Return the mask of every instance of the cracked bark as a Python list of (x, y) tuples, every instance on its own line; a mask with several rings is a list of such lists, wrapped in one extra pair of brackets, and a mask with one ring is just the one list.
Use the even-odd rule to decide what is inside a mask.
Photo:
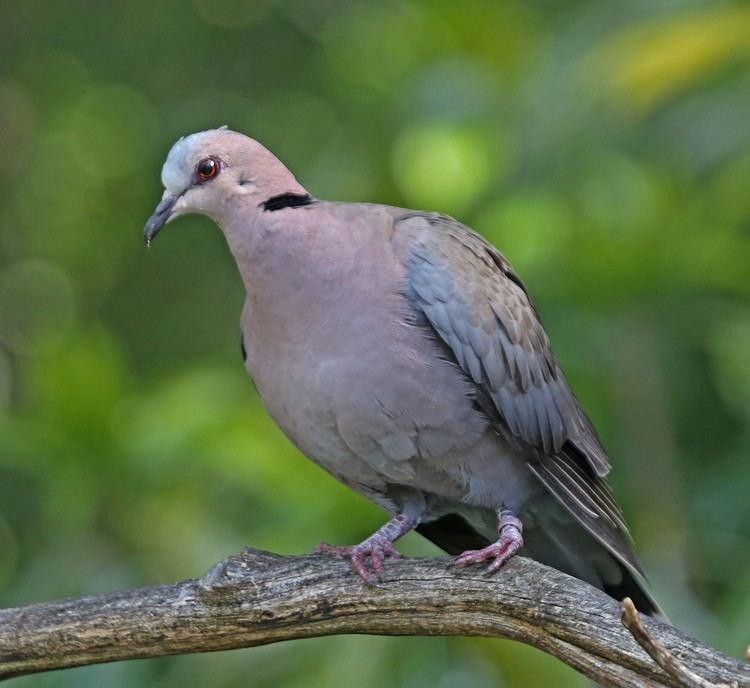
[[(287, 640), (349, 633), (395, 635), (457, 635), (508, 638), (527, 643), (553, 655), (605, 687), (682, 686), (679, 678), (662, 670), (637, 643), (620, 621), (620, 605), (585, 583), (530, 560), (517, 557), (492, 577), (480, 569), (449, 569), (445, 559), (406, 559), (389, 561), (381, 586), (366, 587), (342, 559), (324, 555), (286, 557), (250, 549), (216, 566), (200, 579), (0, 610), (0, 680), (19, 675), (111, 661), (257, 646)], [(667, 625), (643, 617), (645, 633), (688, 671), (708, 682), (750, 688), (750, 666), (702, 644)]]

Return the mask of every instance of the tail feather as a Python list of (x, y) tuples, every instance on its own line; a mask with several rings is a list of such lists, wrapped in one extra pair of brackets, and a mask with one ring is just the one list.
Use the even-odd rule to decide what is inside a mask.
[[(526, 543), (521, 553), (590, 583), (618, 601), (630, 596), (638, 610), (647, 615), (667, 619), (648, 591), (645, 583), (612, 555), (582, 528), (576, 527), (576, 540), (582, 537), (585, 543), (582, 557), (578, 547), (567, 546), (548, 531), (537, 528), (528, 529), (525, 533)], [(451, 555), (456, 555), (470, 549), (479, 549), (490, 544), (491, 540), (461, 515), (453, 513), (430, 522), (420, 524), (417, 529), (420, 534)]]
[(621, 580), (616, 583), (611, 583), (603, 579), (603, 588), (606, 593), (617, 600), (622, 600), (626, 597), (629, 597), (640, 612), (649, 616), (660, 618), (662, 620), (668, 622), (668, 619), (646, 588), (618, 561), (617, 563), (621, 571)]

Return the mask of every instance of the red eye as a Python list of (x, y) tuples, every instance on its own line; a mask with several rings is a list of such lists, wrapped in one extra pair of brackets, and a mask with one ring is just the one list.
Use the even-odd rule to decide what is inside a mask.
[(215, 158), (206, 158), (197, 163), (196, 170), (197, 176), (200, 181), (207, 181), (216, 177), (220, 170), (220, 164)]

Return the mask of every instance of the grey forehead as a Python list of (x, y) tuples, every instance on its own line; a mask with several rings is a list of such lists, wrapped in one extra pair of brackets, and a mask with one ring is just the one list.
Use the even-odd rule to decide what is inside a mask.
[(181, 193), (190, 186), (192, 179), (192, 173), (197, 151), (204, 145), (208, 136), (216, 130), (209, 130), (189, 135), (178, 140), (171, 149), (163, 166), (161, 174), (162, 182), (166, 190), (173, 194)]

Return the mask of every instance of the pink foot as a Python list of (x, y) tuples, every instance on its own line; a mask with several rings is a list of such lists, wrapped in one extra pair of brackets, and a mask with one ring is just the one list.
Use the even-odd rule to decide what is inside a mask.
[(384, 571), (384, 561), (386, 557), (397, 558), (401, 556), (393, 547), (390, 542), (372, 543), (369, 539), (357, 545), (351, 546), (336, 546), (325, 543), (320, 544), (316, 549), (315, 553), (326, 553), (340, 555), (350, 558), (352, 569), (366, 583), (370, 585), (377, 584), (379, 578)]
[(510, 510), (502, 510), (500, 514), (498, 529), (498, 541), (480, 550), (471, 550), (464, 552), (455, 559), (454, 566), (463, 567), (487, 561), (492, 560), (487, 572), (495, 573), (524, 546), (522, 533), (523, 527), (521, 521)]
[(375, 585), (384, 571), (384, 560), (388, 557), (397, 558), (401, 556), (393, 547), (393, 543), (398, 539), (415, 528), (420, 521), (416, 517), (399, 514), (393, 518), (372, 535), (358, 545), (350, 546), (335, 546), (323, 543), (316, 548), (316, 553), (329, 553), (350, 557), (352, 569), (366, 584)]

